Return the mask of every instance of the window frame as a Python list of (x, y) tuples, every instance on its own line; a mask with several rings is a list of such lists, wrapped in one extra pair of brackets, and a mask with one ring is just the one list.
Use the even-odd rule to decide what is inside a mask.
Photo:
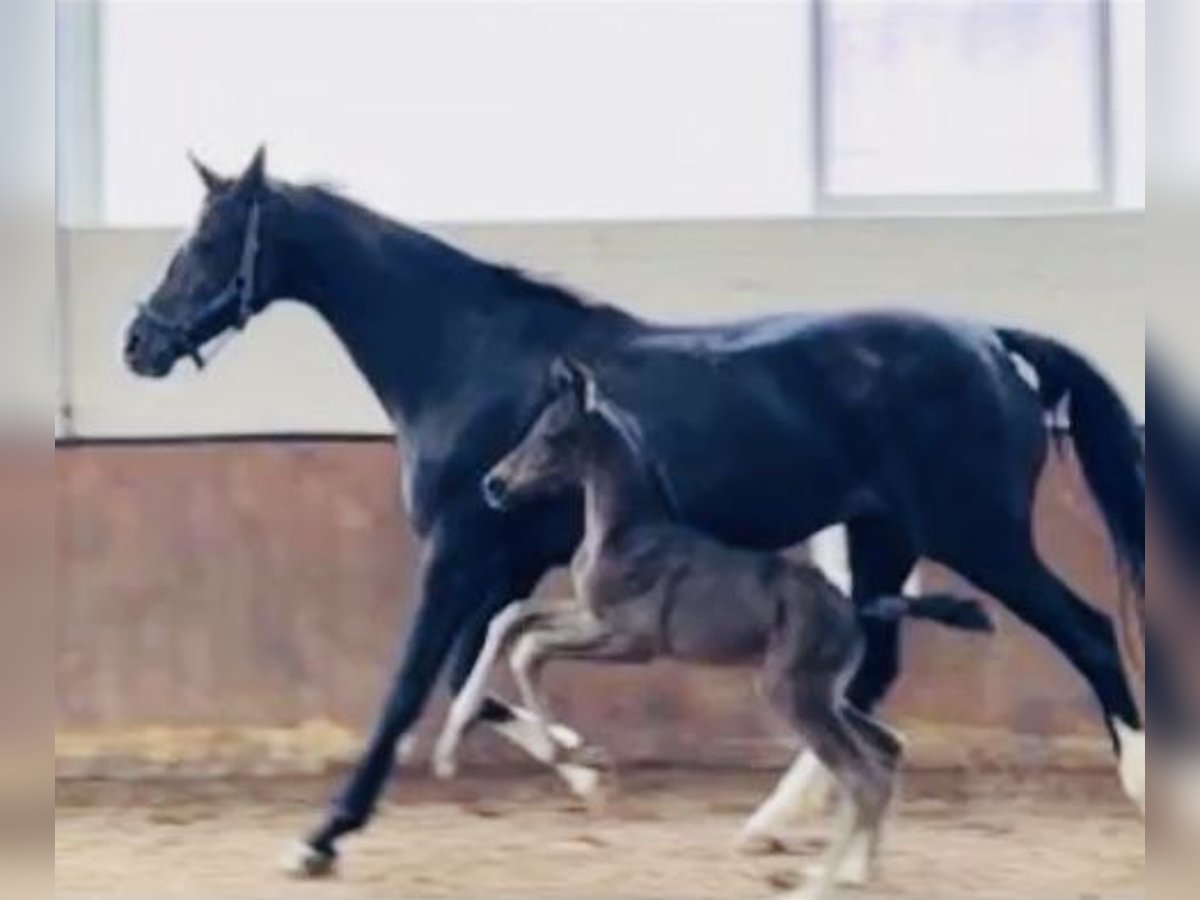
[(808, 0), (811, 18), (810, 31), (812, 44), (809, 55), (812, 92), (810, 100), (814, 218), (959, 216), (968, 217), (1106, 213), (1121, 212), (1118, 200), (1115, 32), (1113, 0), (1088, 0), (1094, 12), (1094, 100), (1098, 108), (1095, 150), (1101, 185), (1088, 191), (927, 194), (901, 192), (852, 197), (839, 195), (830, 190), (831, 118), (833, 69), (830, 54), (831, 11), (836, 0)]

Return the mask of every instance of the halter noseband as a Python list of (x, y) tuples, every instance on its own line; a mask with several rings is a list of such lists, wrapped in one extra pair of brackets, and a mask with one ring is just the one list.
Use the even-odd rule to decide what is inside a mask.
[(191, 315), (181, 321), (173, 321), (155, 310), (148, 304), (140, 304), (138, 313), (166, 333), (177, 348), (194, 361), (198, 369), (203, 369), (206, 362), (201, 351), (210, 339), (200, 339), (197, 332), (204, 324), (233, 307), (235, 314), (232, 329), (240, 332), (256, 312), (253, 306), (257, 279), (257, 268), (261, 245), (261, 204), (256, 201), (251, 206), (238, 269), (223, 289)]

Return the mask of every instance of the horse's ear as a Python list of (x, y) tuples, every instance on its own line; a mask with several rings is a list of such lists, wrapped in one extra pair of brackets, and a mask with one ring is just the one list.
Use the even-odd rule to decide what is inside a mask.
[(220, 175), (198, 159), (193, 153), (189, 152), (188, 159), (203, 183), (207, 193), (212, 194), (218, 193), (227, 189), (231, 186), (232, 182), (228, 179)]
[(267, 153), (265, 145), (260, 145), (245, 172), (240, 179), (240, 185), (253, 191), (257, 191), (265, 186), (267, 174)]

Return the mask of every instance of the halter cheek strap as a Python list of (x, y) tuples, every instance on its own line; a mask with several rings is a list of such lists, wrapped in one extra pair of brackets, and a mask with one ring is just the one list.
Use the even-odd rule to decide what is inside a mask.
[(261, 204), (256, 202), (251, 206), (238, 268), (224, 288), (191, 315), (181, 321), (175, 321), (164, 316), (147, 304), (139, 306), (139, 314), (167, 333), (173, 342), (183, 353), (194, 361), (198, 369), (203, 369), (206, 363), (201, 351), (208, 340), (199, 338), (199, 329), (208, 321), (234, 307), (233, 331), (241, 331), (255, 313), (254, 304), (257, 281), (257, 269), (261, 245)]

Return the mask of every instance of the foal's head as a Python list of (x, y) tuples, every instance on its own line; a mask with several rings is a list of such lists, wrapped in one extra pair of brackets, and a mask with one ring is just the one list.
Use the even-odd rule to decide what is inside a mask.
[(579, 482), (585, 473), (590, 451), (603, 424), (602, 399), (593, 377), (587, 369), (573, 361), (560, 359), (551, 367), (552, 397), (520, 443), (492, 469), (483, 481), (484, 497), (493, 508), (504, 509), (516, 500), (551, 494)]
[(207, 193), (197, 226), (175, 254), (163, 278), (128, 329), (125, 342), (125, 360), (132, 371), (139, 375), (157, 378), (167, 376), (180, 358), (189, 357), (202, 366), (201, 350), (215, 338), (231, 330), (240, 328), (278, 294), (280, 286), (264, 249), (263, 221), (270, 194), (268, 187), (264, 151), (260, 150), (239, 178), (221, 177), (193, 158), (193, 163)]

